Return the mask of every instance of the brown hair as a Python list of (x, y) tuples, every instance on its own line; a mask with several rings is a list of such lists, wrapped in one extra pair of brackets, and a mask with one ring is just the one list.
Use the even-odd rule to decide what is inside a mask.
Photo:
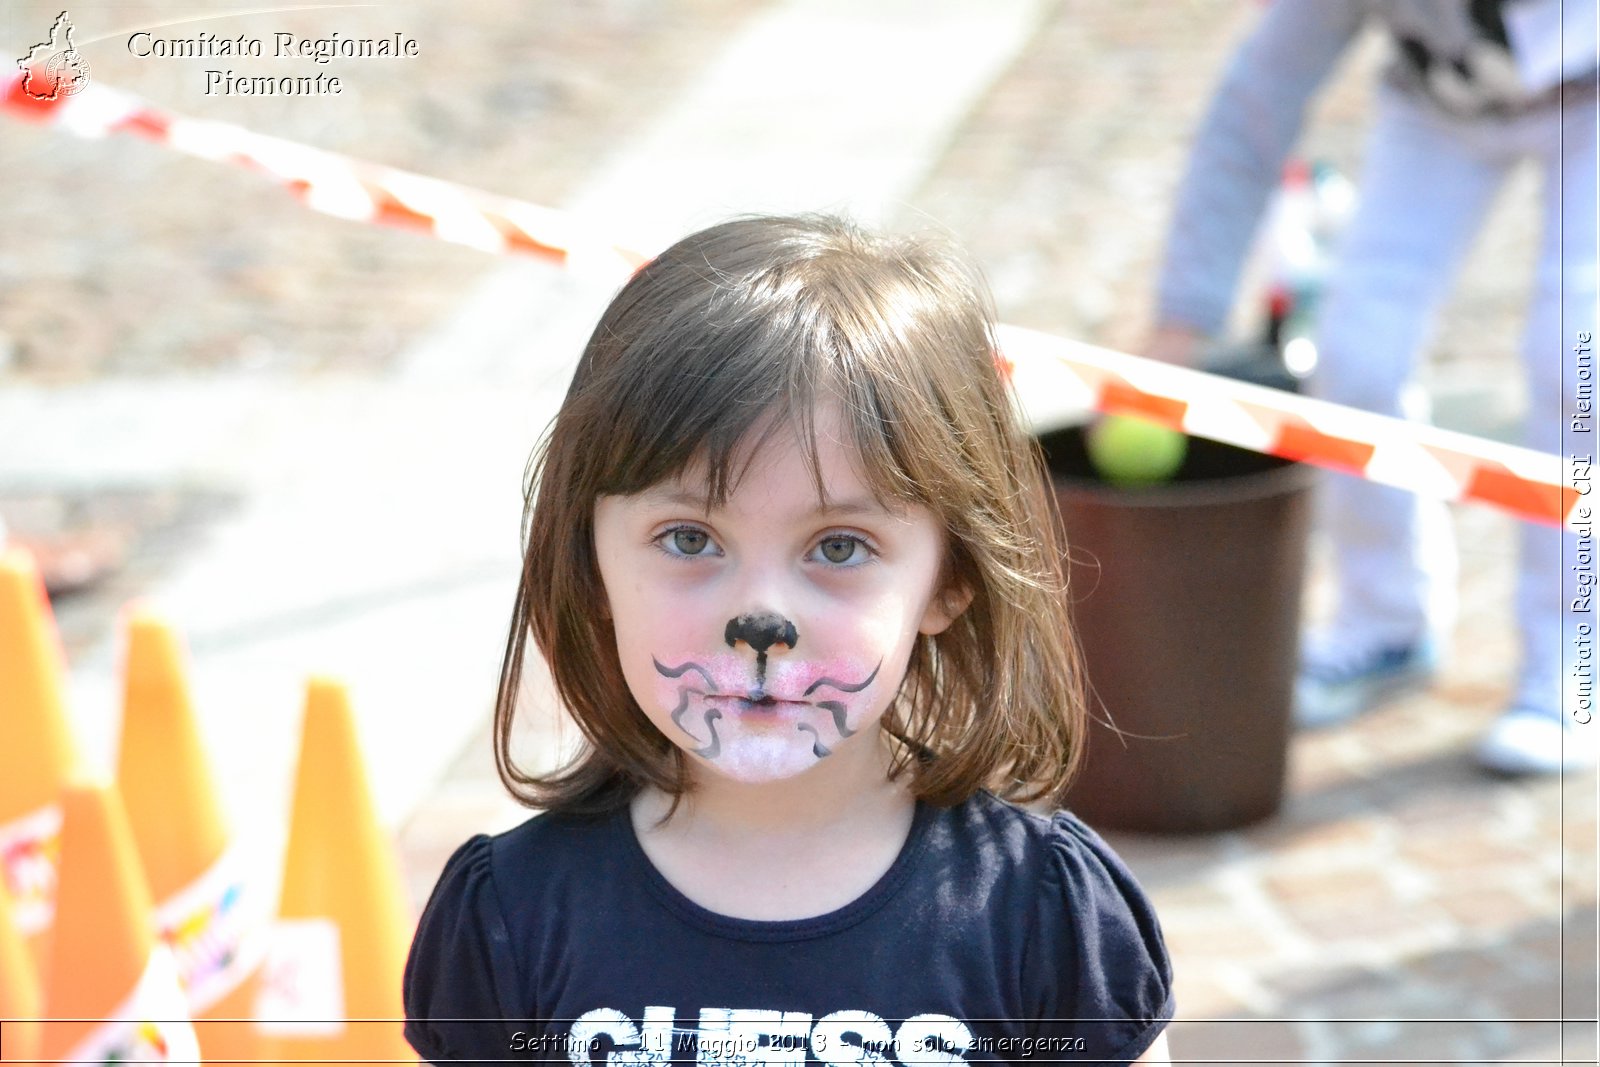
[[(530, 465), (522, 572), (497, 695), (494, 750), (500, 776), (515, 798), (533, 807), (592, 812), (619, 806), (646, 784), (680, 797), (688, 787), (683, 756), (638, 708), (624, 681), (594, 552), (593, 515), (598, 496), (635, 494), (704, 461), (712, 507), (721, 503), (739, 480), (746, 445), (789, 421), (802, 442), (813, 441), (811, 416), (818, 401), (838, 403), (851, 430), (864, 479), (882, 501), (923, 504), (944, 524), (948, 547), (944, 587), (972, 593), (970, 606), (940, 635), (918, 637), (901, 690), (881, 723), (900, 743), (892, 773), (909, 772), (912, 792), (933, 804), (952, 805), (984, 787), (1017, 801), (1059, 798), (1078, 760), (1084, 719), (1082, 676), (1069, 620), (1056, 527), (1038, 450), (1020, 426), (1009, 389), (997, 369), (988, 289), (962, 259), (927, 240), (873, 236), (836, 217), (740, 218), (690, 235), (641, 268), (610, 304), (585, 348), (563, 405)], [(587, 742), (570, 763), (547, 774), (528, 773), (511, 758), (512, 727), (528, 635), (549, 662), (555, 686)]]

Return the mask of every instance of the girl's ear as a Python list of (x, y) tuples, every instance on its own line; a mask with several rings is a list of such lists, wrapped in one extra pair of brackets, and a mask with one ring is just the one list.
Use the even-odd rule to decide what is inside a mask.
[(967, 609), (974, 597), (974, 591), (965, 583), (949, 583), (931, 599), (919, 626), (919, 632), (930, 636), (942, 633)]

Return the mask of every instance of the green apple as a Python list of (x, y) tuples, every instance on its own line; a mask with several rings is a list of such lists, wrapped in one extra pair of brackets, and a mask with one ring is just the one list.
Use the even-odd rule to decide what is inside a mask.
[(1188, 440), (1183, 433), (1138, 417), (1108, 414), (1088, 428), (1086, 446), (1090, 460), (1099, 475), (1108, 482), (1118, 485), (1148, 485), (1167, 481), (1175, 474), (1185, 458)]

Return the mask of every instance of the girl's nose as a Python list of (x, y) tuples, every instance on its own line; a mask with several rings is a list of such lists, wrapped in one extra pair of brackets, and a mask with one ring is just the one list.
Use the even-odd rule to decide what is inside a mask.
[(772, 612), (755, 612), (741, 615), (729, 620), (725, 628), (725, 640), (729, 647), (737, 648), (740, 641), (746, 643), (763, 661), (768, 650), (778, 644), (789, 650), (795, 649), (798, 639), (798, 633), (793, 623), (782, 616)]

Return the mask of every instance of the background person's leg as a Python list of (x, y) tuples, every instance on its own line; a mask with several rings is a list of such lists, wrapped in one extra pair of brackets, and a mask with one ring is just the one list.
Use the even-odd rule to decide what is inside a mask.
[[(1427, 340), (1436, 314), (1508, 168), (1507, 160), (1489, 152), (1458, 123), (1438, 117), (1394, 93), (1384, 92), (1358, 184), (1359, 208), (1343, 239), (1317, 324), (1319, 360), (1312, 388), (1317, 395), (1341, 404), (1405, 418), (1425, 415), (1406, 400), (1418, 356)], [(1296, 713), (1301, 725), (1318, 725), (1349, 717), (1395, 687), (1425, 675), (1433, 667), (1429, 641), (1452, 623), (1456, 561), (1444, 504), (1349, 476), (1329, 475), (1323, 488), (1319, 523), (1330, 544), (1336, 600), (1331, 620), (1307, 636)]]
[[(1592, 414), (1586, 421), (1591, 431), (1572, 433), (1581, 369), (1586, 358), (1590, 400), (1596, 395), (1594, 341), (1585, 356), (1578, 351), (1580, 333), (1596, 334), (1596, 98), (1591, 93), (1568, 101), (1564, 111), (1530, 127), (1536, 153), (1544, 167), (1543, 224), (1533, 299), (1524, 340), (1524, 358), (1530, 389), (1524, 440), (1530, 448), (1598, 461), (1600, 424)], [(1578, 538), (1526, 522), (1521, 529), (1515, 607), (1521, 646), (1520, 666), (1509, 714), (1487, 736), (1479, 755), (1492, 768), (1511, 773), (1550, 772), (1562, 766), (1562, 726), (1575, 705), (1575, 671), (1586, 668), (1593, 679), (1596, 647), (1591, 642), (1587, 665), (1578, 656), (1576, 624), (1596, 625), (1594, 612), (1576, 613), (1570, 608), (1578, 593)], [(1565, 761), (1568, 766), (1593, 762), (1593, 751), (1573, 743)]]

